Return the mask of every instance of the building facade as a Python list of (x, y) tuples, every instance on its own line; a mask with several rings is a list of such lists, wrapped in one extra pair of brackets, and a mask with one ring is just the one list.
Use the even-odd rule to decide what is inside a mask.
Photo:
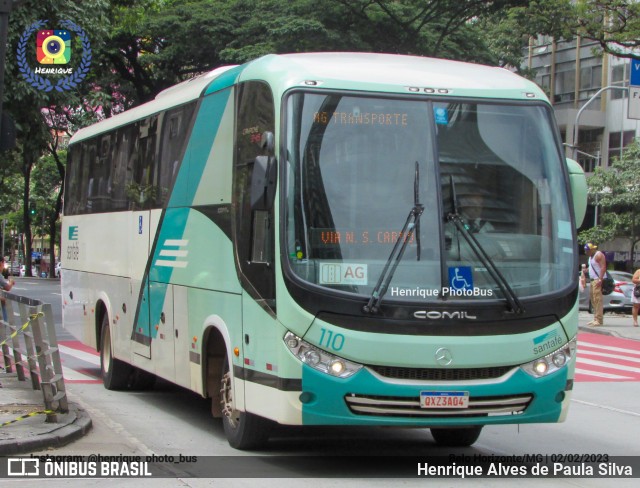
[[(549, 37), (541, 36), (531, 40), (525, 55), (524, 65), (535, 72), (535, 80), (547, 93), (554, 106), (557, 121), (565, 144), (566, 156), (577, 160), (588, 175), (598, 166), (609, 167), (614, 158), (620, 156), (624, 147), (636, 137), (640, 137), (640, 120), (628, 119), (628, 90), (631, 64), (631, 60), (602, 53), (597, 43), (578, 38), (568, 41), (557, 41)], [(609, 252), (609, 258), (619, 263), (631, 260), (628, 239), (617, 239), (601, 246)], [(590, 204), (582, 228), (592, 227), (597, 221), (597, 211)], [(637, 245), (633, 262), (640, 262), (640, 250)]]

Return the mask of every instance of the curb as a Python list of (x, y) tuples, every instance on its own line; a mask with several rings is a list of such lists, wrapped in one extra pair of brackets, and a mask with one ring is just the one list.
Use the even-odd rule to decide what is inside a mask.
[(579, 326), (578, 328), (580, 331), (593, 333), (617, 337), (622, 337), (621, 335), (613, 331), (602, 329), (601, 327)]
[(45, 449), (61, 447), (70, 443), (84, 436), (92, 428), (92, 422), (90, 416), (82, 409), (70, 403), (70, 412), (75, 413), (73, 421), (53, 429), (49, 432), (30, 437), (8, 439), (0, 441), (0, 455), (4, 456), (8, 455), (23, 454)]
[(621, 332), (617, 330), (612, 330), (606, 326), (594, 327), (583, 325), (578, 326), (579, 331), (609, 336), (618, 338), (638, 341), (640, 338), (636, 337), (632, 337), (628, 334)]

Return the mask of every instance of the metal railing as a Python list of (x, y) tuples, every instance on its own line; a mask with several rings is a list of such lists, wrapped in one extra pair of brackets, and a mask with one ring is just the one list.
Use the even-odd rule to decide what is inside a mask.
[(0, 315), (0, 344), (2, 348), (3, 367), (6, 372), (16, 372), (19, 381), (26, 381), (27, 374), (31, 381), (33, 390), (42, 390), (45, 409), (47, 413), (47, 422), (57, 422), (56, 413), (68, 413), (68, 403), (51, 305), (46, 303), (0, 290), (0, 297), (4, 299), (3, 306), (6, 312), (6, 320)]

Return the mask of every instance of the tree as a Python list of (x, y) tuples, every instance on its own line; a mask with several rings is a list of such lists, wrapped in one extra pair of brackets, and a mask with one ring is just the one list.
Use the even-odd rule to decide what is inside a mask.
[(358, 23), (362, 37), (375, 52), (392, 52), (406, 54), (415, 54), (471, 61), (487, 61), (486, 43), (481, 31), (474, 28), (474, 23), (482, 18), (491, 17), (511, 8), (525, 6), (530, 2), (522, 0), (483, 1), (479, 0), (407, 0), (403, 1), (385, 0), (335, 0), (351, 12)]
[(523, 5), (519, 5), (508, 8), (489, 16), (484, 16), (475, 20), (476, 27), (481, 29), (492, 57), (492, 63), (504, 67), (514, 69), (525, 75), (533, 74), (526, 71), (523, 67), (523, 53), (529, 42), (530, 38), (542, 35), (548, 36), (558, 39), (569, 39), (574, 38), (577, 24), (575, 7), (573, 0), (532, 0)]
[(635, 49), (640, 48), (640, 4), (635, 0), (582, 0), (576, 2), (577, 25), (575, 29), (575, 34), (599, 43), (604, 52), (620, 57), (640, 59), (640, 54)]
[(520, 5), (513, 6), (491, 16), (481, 16), (475, 21), (484, 33), (484, 38), (496, 64), (517, 69), (525, 75), (529, 74), (522, 67), (522, 54), (531, 37), (546, 35), (558, 40), (580, 37), (597, 42), (604, 52), (620, 57), (640, 59), (640, 54), (635, 49), (640, 48), (640, 3), (636, 0), (533, 0)]
[(0, 220), (4, 222), (4, 234), (2, 235), (3, 243), (2, 248), (5, 254), (10, 256), (10, 262), (17, 261), (15, 254), (17, 242), (14, 237), (22, 232), (21, 204), (22, 182), (19, 174), (20, 159), (17, 149), (13, 151), (2, 153), (2, 164), (0, 164)]
[[(589, 196), (592, 203), (598, 205), (600, 210), (600, 223), (592, 228), (581, 232), (578, 239), (583, 243), (588, 242), (602, 242), (617, 238), (628, 238), (631, 260), (633, 260), (635, 246), (640, 240), (640, 140), (636, 139), (625, 148), (620, 158), (614, 158), (613, 164), (607, 169), (598, 167), (588, 179)], [(629, 267), (634, 264), (630, 262)]]
[[(68, 107), (83, 107), (85, 98), (95, 98), (91, 87), (100, 77), (100, 72), (105, 68), (102, 64), (93, 65), (85, 83), (75, 90), (58, 91), (58, 90), (45, 91), (24, 79), (21, 73), (19, 56), (16, 56), (16, 49), (23, 34), (37, 20), (48, 20), (49, 27), (58, 28), (61, 20), (71, 20), (91, 33), (91, 40), (100, 46), (108, 28), (104, 21), (104, 13), (108, 4), (107, 0), (92, 0), (84, 2), (59, 2), (52, 0), (26, 0), (11, 13), (9, 33), (9, 49), (6, 61), (7, 73), (5, 80), (7, 85), (4, 109), (12, 114), (17, 127), (19, 163), (17, 168), (22, 178), (22, 232), (24, 236), (25, 251), (24, 256), (27, 272), (31, 269), (31, 232), (32, 216), (30, 211), (31, 173), (38, 159), (53, 147), (52, 139), (57, 137), (45, 116), (46, 109), (63, 111), (62, 107), (67, 107), (66, 113), (73, 114), (74, 110)], [(80, 41), (77, 37), (71, 51), (77, 54), (71, 57), (70, 67), (77, 69), (83, 50)], [(29, 41), (26, 58), (29, 65), (35, 65), (35, 33)], [(60, 178), (64, 177), (64, 166), (59, 166)], [(3, 154), (1, 159), (8, 157)]]
[(62, 182), (58, 165), (66, 163), (66, 150), (62, 150), (40, 157), (32, 173), (32, 179), (31, 202), (35, 211), (33, 223), (37, 233), (42, 236), (49, 235), (48, 249), (50, 249), (48, 261), (50, 265), (49, 273), (52, 273), (55, 260), (54, 248), (57, 240), (59, 223), (58, 218), (61, 210)]
[(529, 5), (530, 1), (520, 0), (402, 0), (242, 0), (140, 0), (136, 2), (115, 2), (124, 5), (112, 11), (114, 30), (107, 52), (107, 61), (119, 78), (118, 88), (129, 103), (137, 104), (149, 100), (161, 90), (187, 78), (223, 65), (243, 63), (266, 54), (297, 52), (345, 51), (392, 52), (489, 63), (493, 61), (482, 28), (475, 24), (479, 18), (498, 16), (512, 7)]

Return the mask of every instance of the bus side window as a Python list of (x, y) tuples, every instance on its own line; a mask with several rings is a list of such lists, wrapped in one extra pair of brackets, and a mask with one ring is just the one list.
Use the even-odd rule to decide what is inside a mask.
[(152, 207), (158, 188), (154, 184), (154, 171), (156, 164), (156, 143), (158, 115), (154, 115), (140, 121), (137, 125), (138, 129), (137, 146), (137, 156), (133, 168), (133, 181), (130, 182), (127, 193), (131, 203), (132, 209), (137, 210), (148, 209)]
[(68, 156), (67, 171), (64, 200), (64, 211), (66, 215), (72, 215), (84, 213), (84, 205), (82, 202), (82, 193), (80, 190), (82, 184), (82, 157), (83, 143), (79, 143), (71, 147)]
[(112, 146), (110, 134), (104, 134), (98, 141), (98, 153), (96, 159), (96, 166), (94, 170), (93, 201), (92, 208), (92, 212), (101, 212), (110, 210), (109, 200), (111, 171), (110, 154)]
[(160, 143), (160, 154), (157, 161), (156, 176), (158, 190), (155, 196), (155, 207), (162, 207), (166, 205), (171, 190), (175, 179), (177, 175), (178, 168), (183, 157), (186, 147), (187, 137), (187, 133), (191, 126), (195, 107), (195, 103), (191, 103), (180, 107), (176, 108), (164, 113), (162, 124), (162, 133)]
[(113, 169), (111, 177), (111, 198), (110, 203), (112, 211), (117, 211), (126, 210), (128, 207), (126, 192), (126, 186), (128, 183), (128, 175), (127, 166), (132, 144), (132, 130), (128, 127), (120, 127), (114, 137), (115, 141), (113, 153)]
[(275, 237), (273, 205), (254, 205), (252, 201), (252, 192), (255, 199), (256, 180), (253, 173), (264, 171), (270, 162), (275, 166), (273, 142), (269, 144), (264, 142), (264, 134), (271, 142), (275, 129), (275, 112), (272, 92), (266, 83), (252, 81), (239, 84), (237, 94), (236, 141), (233, 199), (236, 222), (234, 240), (243, 285), (255, 300), (264, 300), (274, 309), (275, 292), (274, 247)]
[(86, 205), (85, 209), (86, 213), (90, 213), (94, 212), (95, 182), (97, 166), (97, 143), (96, 139), (91, 139), (85, 143), (83, 153), (83, 165), (86, 176), (83, 180), (83, 185), (82, 189), (83, 193), (83, 200)]

